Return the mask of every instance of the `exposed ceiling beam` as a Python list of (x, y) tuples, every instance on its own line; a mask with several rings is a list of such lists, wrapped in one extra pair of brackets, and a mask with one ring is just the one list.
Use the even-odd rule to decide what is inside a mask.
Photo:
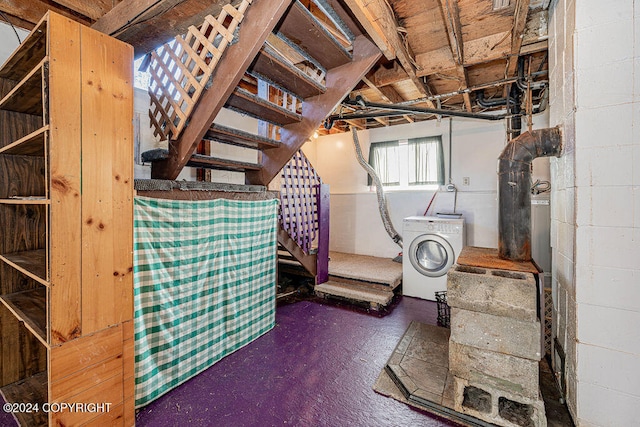
[(517, 67), (518, 58), (522, 44), (523, 36), (529, 9), (530, 0), (517, 0), (515, 5), (514, 18), (511, 41), (511, 55), (507, 61), (507, 65), (505, 74), (505, 78), (507, 78), (515, 75)]
[[(431, 91), (416, 74), (415, 61), (403, 42), (398, 32), (399, 25), (397, 24), (394, 13), (389, 6), (388, 2), (384, 0), (345, 0), (345, 2), (367, 30), (373, 27), (372, 31), (375, 35), (370, 33), (371, 38), (384, 38), (385, 42), (384, 47), (390, 46), (387, 50), (395, 52), (395, 57), (398, 61), (421, 96), (427, 97), (432, 95)], [(360, 18), (363, 16), (367, 17), (364, 21)], [(389, 60), (390, 58), (385, 54)]]
[(457, 1), (449, 0), (439, 0), (440, 7), (442, 12), (447, 31), (450, 46), (454, 61), (459, 65), (463, 64), (463, 60), (464, 56), (463, 51), (463, 40)]
[(390, 60), (396, 59), (396, 47), (391, 39), (396, 32), (397, 26), (387, 3), (376, 0), (372, 1), (354, 0), (344, 0), (347, 5), (386, 58)]
[(113, 35), (123, 28), (128, 25), (132, 25), (137, 21), (143, 18), (141, 16), (155, 7), (159, 7), (159, 4), (163, 2), (162, 0), (124, 0), (117, 5), (95, 23), (92, 28), (109, 35)]
[(366, 123), (366, 119), (356, 119), (352, 120), (345, 120), (345, 122), (352, 126), (357, 128), (358, 129), (363, 130), (367, 129)]
[[(457, 74), (460, 81), (460, 89), (463, 90), (468, 87), (468, 79), (466, 70), (464, 66), (464, 48), (463, 37), (460, 20), (458, 5), (457, 1), (449, 0), (439, 0), (440, 5), (448, 36), (449, 43)], [(469, 93), (464, 93), (463, 97), (465, 108), (468, 112), (472, 112), (472, 107)]]
[(401, 82), (407, 79), (407, 75), (405, 71), (400, 67), (398, 63), (394, 61), (392, 64), (394, 66), (391, 68), (387, 68), (383, 66), (378, 67), (373, 74), (369, 76), (370, 80), (378, 87), (390, 85)]
[(95, 23), (92, 28), (117, 38), (133, 46), (136, 58), (149, 52), (178, 35), (186, 33), (189, 26), (194, 25), (198, 26), (203, 22), (206, 15), (218, 16), (224, 5), (229, 4), (236, 6), (241, 0), (214, 0), (210, 1), (194, 0), (124, 0), (112, 9)]
[[(375, 83), (368, 76), (362, 78), (362, 81), (371, 89), (378, 94), (378, 96), (386, 102), (392, 104), (399, 103), (405, 101), (405, 100), (393, 87), (389, 86), (377, 87)], [(384, 123), (378, 119), (382, 118), (374, 118), (379, 122), (388, 127), (388, 117)], [(402, 116), (409, 122), (413, 122), (409, 115)]]
[(361, 80), (380, 97), (386, 102), (391, 103), (399, 103), (405, 101), (402, 97), (393, 87), (389, 86), (378, 87), (370, 76), (366, 76)]
[(0, 11), (25, 23), (29, 23), (29, 28), (24, 25), (19, 25), (26, 29), (30, 30), (38, 23), (48, 10), (51, 10), (62, 15), (89, 26), (92, 21), (87, 17), (71, 10), (65, 7), (60, 7), (48, 2), (37, 0), (21, 0), (19, 1), (0, 1)]
[(88, 17), (95, 21), (101, 17), (114, 7), (114, 1), (108, 0), (95, 0), (91, 1), (79, 0), (54, 0), (59, 4)]

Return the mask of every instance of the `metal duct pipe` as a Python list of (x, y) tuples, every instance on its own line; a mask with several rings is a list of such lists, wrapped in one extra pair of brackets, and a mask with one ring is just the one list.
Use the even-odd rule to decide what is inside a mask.
[(488, 108), (507, 105), (508, 100), (513, 105), (513, 99), (508, 98), (504, 98), (484, 99), (484, 90), (476, 91), (476, 101), (478, 105), (484, 108)]
[(526, 132), (511, 140), (507, 145), (499, 157), (498, 173), (499, 177), (499, 258), (517, 261), (531, 261), (531, 172), (533, 159), (540, 157), (554, 156), (559, 157), (562, 151), (561, 130), (556, 127)]
[(476, 119), (495, 121), (500, 120), (506, 117), (506, 115), (495, 115), (476, 113), (472, 113), (460, 111), (450, 110), (436, 109), (415, 107), (398, 104), (387, 104), (364, 101), (361, 97), (357, 97), (356, 100), (344, 100), (342, 104), (354, 106), (364, 106), (370, 108), (374, 108), (382, 110), (387, 110), (412, 114), (426, 114), (439, 115), (447, 117), (462, 117)]

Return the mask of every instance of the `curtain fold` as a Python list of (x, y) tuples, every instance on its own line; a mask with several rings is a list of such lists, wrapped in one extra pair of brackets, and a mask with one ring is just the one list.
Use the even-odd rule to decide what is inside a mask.
[(429, 185), (431, 184), (444, 185), (444, 159), (442, 154), (443, 153), (441, 137), (423, 137), (417, 138), (409, 139), (409, 185)]

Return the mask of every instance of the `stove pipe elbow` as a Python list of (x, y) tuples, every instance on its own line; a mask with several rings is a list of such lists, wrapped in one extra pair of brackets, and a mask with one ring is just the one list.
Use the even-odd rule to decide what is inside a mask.
[(553, 156), (559, 157), (562, 152), (561, 130), (557, 127), (525, 132), (509, 142), (499, 157), (498, 173), (499, 177), (498, 189), (499, 193), (499, 245), (498, 250), (500, 258), (516, 261), (531, 261), (531, 183), (532, 162), (534, 158)]

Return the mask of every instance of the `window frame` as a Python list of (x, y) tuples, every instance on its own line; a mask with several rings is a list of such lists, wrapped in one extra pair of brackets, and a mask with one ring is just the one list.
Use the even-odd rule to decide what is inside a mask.
[[(404, 138), (396, 140), (373, 142), (369, 145), (369, 156), (368, 163), (377, 172), (381, 179), (383, 187), (392, 190), (407, 190), (432, 189), (445, 184), (445, 155), (443, 147), (443, 139), (442, 135), (433, 135), (428, 136), (411, 138)], [(391, 147), (397, 148), (396, 157), (397, 164), (396, 169), (399, 174), (399, 181), (385, 182), (383, 180), (376, 161), (376, 156), (380, 149)], [(427, 170), (421, 173), (417, 173), (417, 168), (416, 155), (411, 156), (418, 146), (418, 144), (426, 144), (435, 146), (435, 159), (427, 160), (425, 166), (430, 165), (436, 168), (435, 176), (435, 180), (418, 180), (418, 176), (422, 175), (427, 177), (432, 176), (434, 172)], [(373, 179), (368, 174), (367, 183), (370, 188), (374, 186)], [(430, 146), (427, 150), (433, 149)]]

